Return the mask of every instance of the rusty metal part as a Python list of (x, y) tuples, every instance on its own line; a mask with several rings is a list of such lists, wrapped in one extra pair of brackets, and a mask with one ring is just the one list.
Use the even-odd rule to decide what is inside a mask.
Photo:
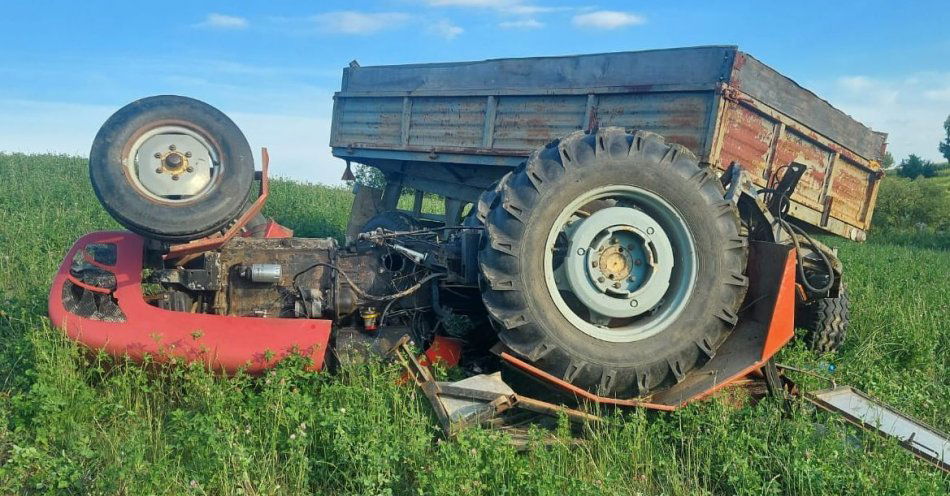
[(261, 184), (259, 198), (221, 235), (208, 237), (180, 244), (172, 245), (164, 256), (165, 259), (175, 259), (188, 255), (216, 249), (237, 235), (249, 221), (261, 211), (269, 195), (269, 181), (268, 177), (269, 155), (266, 147), (261, 149), (262, 159)]
[[(497, 377), (489, 376), (475, 376), (453, 383), (439, 382), (435, 380), (427, 366), (421, 364), (409, 346), (409, 337), (404, 335), (390, 351), (425, 395), (429, 401), (443, 431), (447, 437), (452, 437), (465, 427), (489, 423), (506, 411), (516, 408), (550, 416), (564, 415), (573, 423), (590, 423), (599, 422), (601, 418), (583, 411), (519, 395), (513, 391)], [(452, 400), (468, 400), (469, 404), (457, 402)]]

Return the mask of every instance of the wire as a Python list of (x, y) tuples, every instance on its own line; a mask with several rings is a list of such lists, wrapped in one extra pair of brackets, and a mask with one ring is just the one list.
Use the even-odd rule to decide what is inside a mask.
[[(412, 286), (396, 293), (385, 295), (374, 295), (365, 291), (354, 283), (346, 273), (340, 268), (332, 264), (323, 262), (318, 262), (296, 273), (293, 278), (293, 285), (297, 288), (297, 279), (303, 274), (317, 267), (323, 266), (331, 269), (337, 272), (358, 296), (366, 300), (381, 302), (391, 301), (411, 294), (421, 288), (423, 284), (433, 279), (446, 276), (444, 273), (433, 273), (425, 277), (418, 281)], [(300, 292), (298, 287), (298, 293)]]
[[(775, 193), (780, 194), (778, 211), (776, 219), (780, 226), (790, 237), (796, 252), (798, 274), (803, 286), (813, 293), (824, 293), (830, 290), (835, 283), (834, 266), (815, 240), (804, 230), (787, 221), (784, 217), (791, 205), (790, 199), (785, 193), (773, 188), (764, 188), (757, 191), (756, 194), (768, 194), (765, 201), (768, 204)], [(801, 252), (799, 236), (804, 237), (807, 242), (819, 256), (827, 269), (828, 279), (825, 285), (821, 287), (814, 286), (807, 278), (804, 271), (804, 257)], [(772, 177), (776, 177), (777, 173), (788, 166), (786, 165), (778, 169)], [(772, 183), (771, 178), (768, 184)]]
[[(798, 272), (804, 287), (814, 293), (824, 293), (830, 290), (833, 286), (835, 281), (834, 266), (815, 241), (802, 229), (786, 221), (780, 217), (778, 220), (782, 226), (788, 231), (792, 239), (796, 252)], [(804, 258), (801, 252), (797, 233), (804, 237), (814, 250), (820, 257), (827, 268), (828, 279), (825, 285), (819, 288), (812, 285), (805, 275), (803, 263)]]

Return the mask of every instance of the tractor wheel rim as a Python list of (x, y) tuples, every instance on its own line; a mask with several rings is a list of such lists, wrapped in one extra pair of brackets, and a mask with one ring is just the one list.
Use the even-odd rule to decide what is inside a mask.
[(140, 194), (160, 203), (186, 203), (205, 195), (213, 188), (222, 171), (222, 165), (217, 150), (204, 134), (188, 127), (177, 125), (165, 125), (150, 129), (140, 134), (127, 150), (122, 159), (125, 175)]
[(695, 283), (697, 263), (693, 238), (682, 216), (667, 201), (644, 189), (625, 185), (612, 185), (586, 192), (564, 208), (550, 229), (545, 252), (545, 279), (551, 296), (562, 315), (579, 330), (595, 338), (612, 342), (631, 342), (647, 338), (662, 331), (677, 317), (686, 305)]

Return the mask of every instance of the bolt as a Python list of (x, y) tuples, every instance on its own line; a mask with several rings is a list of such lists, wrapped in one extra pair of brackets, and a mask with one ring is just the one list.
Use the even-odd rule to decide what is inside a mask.
[(602, 277), (598, 277), (597, 281), (601, 283), (605, 282), (605, 278), (601, 276)]
[(578, 248), (577, 253), (579, 255), (583, 256), (586, 252), (584, 248)]
[(183, 162), (181, 155), (173, 153), (169, 155), (165, 158), (165, 163), (167, 167), (172, 168), (176, 168), (181, 166)]
[(170, 151), (174, 151), (176, 150), (176, 146), (173, 144), (172, 144), (168, 147)]
[(157, 152), (154, 155), (154, 157), (160, 159), (161, 157), (161, 153)]
[(188, 173), (194, 172), (194, 168), (190, 166), (186, 168), (186, 172), (190, 172)]
[(634, 261), (634, 265), (639, 266), (643, 263), (641, 259), (635, 259)]
[(173, 174), (172, 179), (176, 181), (179, 180), (179, 175), (174, 175)]
[(185, 153), (185, 157), (189, 157), (188, 158), (192, 157), (192, 152), (188, 151), (186, 152)]
[(633, 307), (637, 307), (638, 305), (638, 301), (634, 299), (630, 301), (630, 306)]
[(164, 171), (163, 170), (160, 166), (159, 168), (156, 168), (155, 171), (156, 173), (160, 174)]
[(647, 234), (654, 234), (654, 228), (650, 227), (649, 226), (646, 230)]

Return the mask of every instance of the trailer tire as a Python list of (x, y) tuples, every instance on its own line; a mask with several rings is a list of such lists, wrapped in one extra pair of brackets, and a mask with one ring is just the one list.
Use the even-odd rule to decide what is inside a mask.
[[(221, 230), (238, 217), (248, 203), (254, 179), (253, 157), (246, 139), (237, 126), (222, 112), (201, 101), (175, 95), (161, 95), (140, 99), (118, 110), (103, 124), (95, 138), (90, 152), (89, 173), (94, 191), (104, 208), (123, 226), (145, 237), (172, 242), (183, 242), (204, 237)], [(162, 140), (168, 140), (169, 146), (157, 149)], [(154, 181), (167, 181), (160, 189)]]
[(838, 352), (844, 343), (850, 321), (850, 300), (846, 288), (842, 285), (838, 296), (833, 298), (819, 298), (807, 301), (799, 305), (796, 313), (796, 325), (806, 330), (805, 339), (808, 346), (811, 350), (820, 353)]
[[(618, 397), (641, 395), (682, 380), (689, 371), (711, 358), (735, 325), (739, 306), (746, 291), (747, 242), (740, 234), (740, 221), (735, 205), (723, 199), (724, 190), (712, 171), (699, 166), (697, 158), (685, 147), (668, 143), (659, 135), (641, 131), (629, 133), (619, 128), (604, 128), (595, 133), (575, 132), (534, 152), (527, 161), (503, 180), (495, 194), (482, 195), (489, 208), (485, 220), (486, 231), (479, 254), (483, 300), (499, 331), (499, 339), (517, 355), (553, 376), (600, 395)], [(633, 253), (645, 254), (631, 239), (640, 239), (647, 248), (663, 244), (657, 233), (668, 233), (667, 241), (673, 249), (668, 259), (650, 259), (650, 276), (617, 276), (632, 287), (625, 297), (632, 308), (638, 304), (630, 295), (662, 287), (662, 267), (670, 266), (669, 284), (659, 302), (632, 317), (602, 319), (601, 308), (620, 311), (624, 304), (608, 300), (608, 307), (581, 308), (565, 299), (575, 295), (596, 299), (576, 278), (566, 293), (556, 273), (568, 264), (599, 267), (592, 261), (594, 244), (587, 252), (568, 243), (566, 251), (561, 236), (576, 222), (567, 242), (583, 248), (579, 232), (587, 226), (599, 226), (604, 218), (623, 228), (608, 232), (609, 242), (628, 249), (623, 268), (633, 267)], [(633, 210), (639, 210), (660, 228), (644, 228), (656, 238), (635, 238), (632, 218), (645, 219)], [(571, 212), (575, 203), (589, 201), (594, 208)], [(556, 270), (557, 253), (566, 253)], [(567, 259), (576, 251), (582, 262)], [(583, 321), (584, 311), (595, 323)], [(609, 289), (608, 298), (621, 299)], [(604, 192), (618, 191), (616, 198)]]

